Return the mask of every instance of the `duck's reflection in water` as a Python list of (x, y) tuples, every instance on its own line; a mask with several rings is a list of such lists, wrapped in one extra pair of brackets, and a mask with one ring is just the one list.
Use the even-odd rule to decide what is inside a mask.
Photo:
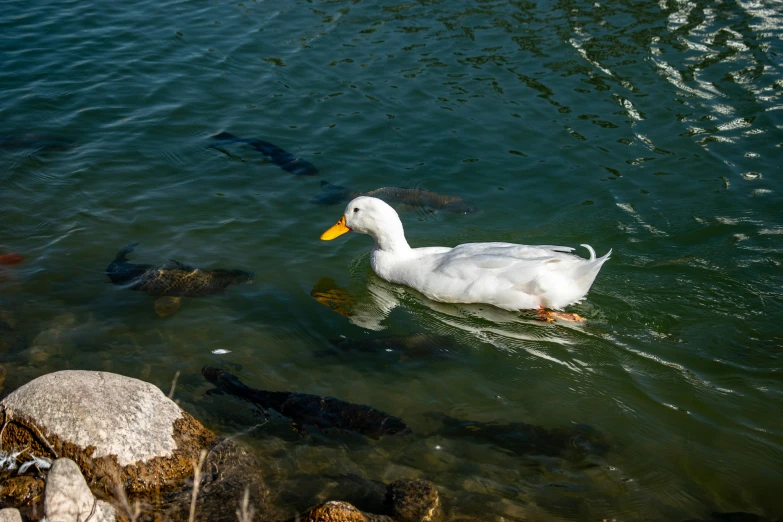
[(388, 317), (395, 308), (400, 307), (414, 314), (416, 321), (432, 334), (417, 332), (413, 336), (377, 338), (371, 342), (364, 341), (357, 343), (349, 339), (334, 341), (335, 345), (345, 350), (365, 351), (383, 349), (384, 345), (396, 343), (413, 353), (454, 344), (448, 338), (471, 339), (505, 349), (517, 344), (552, 342), (566, 347), (574, 343), (570, 338), (575, 333), (580, 332), (583, 325), (575, 323), (552, 325), (538, 320), (534, 312), (511, 312), (483, 304), (456, 304), (435, 302), (409, 288), (387, 282), (373, 274), (368, 274), (360, 284), (355, 284), (348, 288), (340, 287), (332, 278), (321, 278), (312, 289), (310, 295), (319, 302), (348, 319), (350, 323), (366, 330), (381, 331), (388, 327)]

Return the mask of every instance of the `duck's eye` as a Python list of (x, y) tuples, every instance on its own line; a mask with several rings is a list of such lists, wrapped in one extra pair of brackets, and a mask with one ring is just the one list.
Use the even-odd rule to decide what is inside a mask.
[(354, 208), (353, 211), (355, 213), (359, 212), (360, 209), (358, 208)]

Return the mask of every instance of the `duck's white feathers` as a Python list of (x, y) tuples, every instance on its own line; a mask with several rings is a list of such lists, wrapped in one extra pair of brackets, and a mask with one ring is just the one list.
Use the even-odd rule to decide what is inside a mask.
[(509, 310), (531, 309), (539, 307), (561, 309), (582, 299), (589, 289), (602, 265), (609, 258), (608, 254), (599, 259), (588, 260), (566, 252), (574, 250), (568, 247), (530, 246), (504, 243), (468, 243), (450, 249), (442, 247), (411, 249), (409, 256), (399, 256), (390, 262), (384, 252), (373, 252), (373, 268), (379, 276), (392, 282), (408, 285), (418, 290), (426, 296), (437, 301), (457, 303), (487, 303)]
[(453, 248), (441, 247), (410, 248), (405, 240), (403, 229), (396, 212), (383, 202), (374, 198), (360, 197), (348, 204), (345, 214), (347, 227), (355, 231), (369, 234), (376, 240), (371, 259), (372, 266), (377, 275), (388, 281), (409, 286), (436, 301), (456, 303), (487, 303), (509, 310), (544, 308), (561, 309), (584, 298), (603, 264), (612, 252), (596, 259), (594, 249), (584, 244), (590, 253), (589, 260), (572, 254), (573, 248), (549, 245), (533, 246), (504, 243), (466, 243)]

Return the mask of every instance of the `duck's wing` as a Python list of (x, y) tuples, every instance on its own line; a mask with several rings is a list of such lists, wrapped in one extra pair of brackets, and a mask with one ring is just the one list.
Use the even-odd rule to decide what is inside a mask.
[(534, 246), (505, 243), (470, 243), (460, 245), (441, 255), (433, 271), (450, 278), (455, 278), (471, 281), (486, 277), (505, 278), (513, 286), (523, 285), (537, 278), (541, 270), (554, 269), (564, 264), (569, 264), (579, 258), (569, 254), (574, 248), (548, 245)]
[(520, 263), (544, 263), (552, 260), (575, 257), (571, 255), (562, 255), (575, 250), (570, 247), (552, 246), (548, 245), (538, 246), (521, 245), (508, 243), (466, 243), (458, 246), (440, 255), (435, 270), (444, 273), (462, 268), (487, 269), (495, 270), (509, 268)]

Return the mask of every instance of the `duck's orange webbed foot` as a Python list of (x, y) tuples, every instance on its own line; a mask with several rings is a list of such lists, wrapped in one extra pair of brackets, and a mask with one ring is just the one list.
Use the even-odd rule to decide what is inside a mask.
[(543, 308), (539, 308), (536, 317), (539, 320), (545, 321), (549, 323), (553, 323), (558, 319), (570, 322), (584, 322), (585, 318), (574, 313), (570, 313), (547, 310)]
[(552, 312), (547, 310), (543, 308), (539, 308), (537, 311), (536, 318), (537, 320), (544, 321), (548, 323), (554, 323), (556, 318), (552, 317)]

